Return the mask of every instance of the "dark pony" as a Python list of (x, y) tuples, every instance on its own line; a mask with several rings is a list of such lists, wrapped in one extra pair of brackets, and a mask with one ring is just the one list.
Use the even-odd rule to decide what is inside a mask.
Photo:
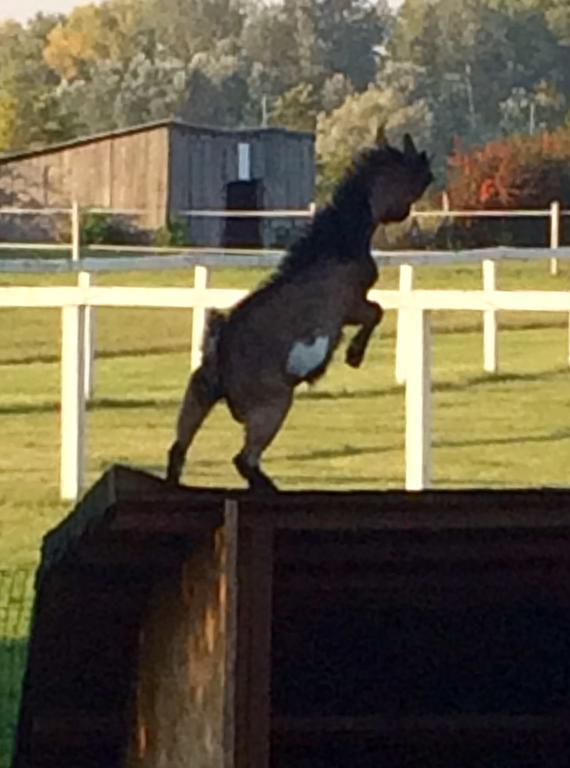
[(410, 136), (405, 134), (403, 152), (383, 142), (361, 153), (336, 190), (330, 204), (318, 212), (304, 235), (292, 246), (276, 271), (268, 280), (225, 315), (214, 311), (211, 315), (204, 341), (202, 366), (190, 377), (178, 419), (176, 438), (168, 453), (167, 480), (175, 484), (179, 481), (187, 451), (198, 429), (215, 403), (225, 399), (234, 418), (245, 426), (245, 441), (242, 449), (234, 459), (235, 466), (253, 490), (275, 490), (274, 484), (260, 468), (261, 456), (281, 427), (292, 403), (294, 389), (300, 382), (313, 382), (324, 373), (340, 340), (343, 327), (351, 324), (359, 328), (346, 349), (346, 364), (356, 368), (362, 363), (368, 342), (383, 313), (380, 306), (367, 300), (367, 293), (379, 275), (370, 251), (371, 238), (377, 225), (402, 221), (433, 179), (427, 154), (417, 151)]

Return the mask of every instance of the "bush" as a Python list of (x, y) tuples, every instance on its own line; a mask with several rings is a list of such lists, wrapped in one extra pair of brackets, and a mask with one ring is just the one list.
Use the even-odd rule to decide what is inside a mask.
[(167, 225), (157, 229), (154, 234), (154, 244), (158, 247), (175, 247), (190, 244), (189, 229), (187, 221), (183, 218), (179, 217), (174, 217)]
[(81, 217), (81, 239), (84, 244), (102, 244), (109, 243), (113, 227), (111, 217), (107, 214), (86, 212)]
[(142, 243), (148, 240), (148, 235), (127, 217), (115, 214), (91, 212), (87, 211), (81, 214), (81, 242), (86, 245), (94, 244), (119, 245), (130, 245)]
[[(564, 208), (570, 205), (570, 129), (564, 128), (552, 133), (544, 132), (534, 136), (513, 136), (492, 142), (466, 153), (457, 148), (451, 158), (449, 193), (452, 207), (459, 209), (547, 209), (552, 201), (558, 200)], [(464, 247), (502, 244), (515, 246), (548, 244), (548, 223), (543, 219), (506, 219), (456, 220), (453, 225), (453, 240)]]

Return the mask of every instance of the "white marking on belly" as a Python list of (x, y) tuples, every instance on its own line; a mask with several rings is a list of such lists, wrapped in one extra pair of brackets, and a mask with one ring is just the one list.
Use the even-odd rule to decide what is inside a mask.
[(329, 336), (318, 336), (311, 344), (300, 341), (296, 341), (290, 350), (287, 362), (287, 372), (290, 374), (303, 377), (318, 368), (324, 361), (327, 355), (329, 347)]

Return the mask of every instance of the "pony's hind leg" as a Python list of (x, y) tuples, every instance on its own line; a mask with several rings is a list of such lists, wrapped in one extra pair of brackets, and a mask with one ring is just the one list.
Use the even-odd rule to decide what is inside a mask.
[(196, 433), (213, 406), (220, 398), (217, 383), (212, 377), (211, 371), (203, 366), (196, 371), (189, 380), (177, 421), (176, 439), (171, 446), (168, 455), (168, 462), (166, 478), (169, 483), (175, 484), (179, 482), (187, 452)]
[(277, 488), (270, 478), (261, 470), (260, 463), (262, 454), (272, 441), (281, 427), (291, 406), (292, 398), (292, 391), (266, 404), (257, 406), (246, 414), (245, 420), (245, 442), (241, 451), (234, 459), (234, 464), (239, 472), (247, 481), (251, 490), (258, 491), (277, 491)]
[(355, 307), (353, 307), (351, 314), (347, 320), (347, 324), (355, 324), (361, 326), (348, 345), (346, 352), (346, 363), (352, 367), (357, 368), (361, 365), (371, 336), (374, 330), (381, 321), (384, 314), (382, 308), (377, 304), (366, 300), (361, 302)]

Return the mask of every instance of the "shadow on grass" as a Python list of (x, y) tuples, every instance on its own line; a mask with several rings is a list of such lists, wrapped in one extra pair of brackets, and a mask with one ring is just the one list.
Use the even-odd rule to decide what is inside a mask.
[(12, 639), (0, 638), (0, 766), (10, 766), (18, 717), (21, 692), (21, 687), (26, 665), (27, 651), (27, 639)]
[(369, 445), (363, 446), (346, 445), (341, 448), (333, 449), (327, 449), (325, 448), (297, 454), (289, 453), (274, 457), (274, 460), (301, 461), (314, 461), (324, 459), (344, 458), (364, 456), (368, 455), (373, 456), (396, 451), (401, 451), (405, 448), (402, 442), (394, 445), (380, 446), (379, 445), (373, 446)]
[[(491, 387), (507, 383), (531, 383), (555, 379), (560, 376), (568, 376), (570, 370), (565, 365), (561, 367), (532, 373), (509, 373), (485, 374), (465, 377), (462, 382), (432, 382), (432, 391), (436, 393), (447, 392), (463, 392), (473, 388)], [(337, 391), (318, 390), (301, 392), (296, 398), (300, 400), (357, 400), (399, 395), (404, 393), (404, 385), (395, 384), (388, 387), (381, 387), (365, 389), (359, 387), (352, 390), (345, 389)]]
[[(123, 358), (130, 358), (143, 357), (151, 355), (166, 355), (184, 353), (190, 354), (190, 347), (188, 343), (183, 344), (181, 343), (168, 346), (161, 346), (149, 347), (142, 349), (121, 349), (105, 351), (98, 351), (96, 355), (96, 360)], [(62, 357), (58, 354), (36, 354), (19, 357), (8, 357), (0, 360), (0, 367), (14, 366), (36, 364), (59, 364)]]
[[(432, 387), (433, 393), (464, 392), (474, 388), (482, 388), (511, 383), (530, 383), (553, 380), (561, 376), (569, 376), (569, 367), (562, 366), (558, 368), (532, 373), (509, 373), (487, 374), (467, 377), (461, 382), (433, 382)], [(295, 400), (326, 401), (341, 401), (373, 399), (404, 394), (404, 386), (395, 384), (389, 387), (347, 389), (337, 391), (323, 390), (312, 390), (300, 392), (296, 396)], [(120, 410), (168, 408), (178, 408), (182, 400), (182, 391), (180, 395), (159, 397), (108, 397), (96, 398), (88, 403), (88, 410), (106, 409), (113, 410)], [(0, 415), (23, 415), (59, 412), (59, 401), (43, 401), (35, 403), (8, 403), (0, 404)]]
[(342, 486), (341, 490), (354, 490), (358, 488), (370, 490), (383, 490), (387, 488), (402, 488), (404, 480), (403, 475), (398, 476), (360, 475), (349, 475), (329, 474), (325, 472), (317, 472), (310, 474), (298, 474), (284, 472), (277, 476), (277, 483), (279, 488), (284, 491), (291, 490), (308, 490), (307, 483), (313, 484), (322, 478), (322, 483), (319, 488), (325, 490), (330, 490), (336, 487)]
[[(153, 409), (165, 407), (178, 407), (183, 397), (147, 398), (98, 398), (89, 402), (87, 406), (88, 411), (100, 409), (121, 410), (146, 409)], [(48, 413), (59, 412), (60, 408), (59, 402), (53, 401), (44, 401), (36, 403), (12, 403), (0, 404), (0, 415), (28, 415), (40, 413)]]
[(458, 448), (484, 446), (499, 445), (509, 445), (526, 443), (533, 444), (537, 444), (559, 442), (570, 440), (570, 429), (561, 429), (553, 432), (541, 435), (513, 435), (509, 437), (476, 439), (468, 440), (435, 440), (432, 447), (439, 448)]

